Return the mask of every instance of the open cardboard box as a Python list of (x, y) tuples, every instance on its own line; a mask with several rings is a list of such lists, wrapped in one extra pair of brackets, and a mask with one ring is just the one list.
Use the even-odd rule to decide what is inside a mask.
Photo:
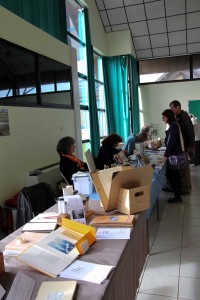
[(150, 185), (152, 181), (153, 171), (153, 167), (149, 165), (137, 168), (129, 167), (116, 167), (94, 172), (90, 173), (97, 192), (100, 198), (102, 204), (105, 210), (108, 211), (116, 209), (120, 212), (124, 213), (131, 214), (150, 208)]

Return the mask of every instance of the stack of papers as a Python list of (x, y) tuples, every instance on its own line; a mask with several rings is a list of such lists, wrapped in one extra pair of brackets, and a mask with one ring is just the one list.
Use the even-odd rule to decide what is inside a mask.
[(72, 264), (59, 274), (60, 277), (72, 279), (77, 280), (81, 280), (99, 284), (104, 283), (108, 275), (114, 267), (114, 266), (96, 264), (78, 260), (72, 263)]

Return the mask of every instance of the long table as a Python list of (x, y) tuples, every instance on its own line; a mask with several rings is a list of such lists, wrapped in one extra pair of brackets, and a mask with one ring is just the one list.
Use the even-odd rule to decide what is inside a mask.
[[(136, 222), (131, 233), (131, 236), (129, 240), (99, 240), (95, 242), (85, 254), (78, 259), (90, 262), (115, 266), (115, 268), (106, 280), (105, 283), (100, 285), (82, 281), (78, 281), (78, 286), (74, 298), (76, 300), (121, 300), (134, 299), (139, 285), (139, 280), (145, 261), (146, 257), (149, 252), (148, 231), (146, 217), (146, 212), (142, 212), (136, 215)], [(7, 291), (10, 287), (15, 275), (19, 270), (32, 277), (36, 282), (31, 300), (35, 300), (41, 282), (51, 280), (65, 280), (62, 278), (51, 278), (33, 269), (17, 260), (16, 257), (6, 256), (4, 257), (5, 265), (5, 273), (0, 278), (0, 282)], [(21, 230), (19, 229), (1, 241), (0, 242), (0, 251), (3, 251), (6, 244), (21, 234)]]

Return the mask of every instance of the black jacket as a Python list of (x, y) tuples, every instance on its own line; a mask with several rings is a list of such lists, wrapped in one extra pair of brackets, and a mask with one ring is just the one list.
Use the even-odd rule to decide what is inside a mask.
[[(75, 162), (73, 161), (69, 158), (64, 156), (61, 156), (60, 159), (60, 169), (61, 173), (62, 173), (69, 184), (72, 185), (73, 183), (72, 176), (73, 174), (78, 172), (79, 171), (84, 171), (82, 170), (81, 170), (79, 165)], [(83, 163), (83, 164), (85, 171), (88, 171), (88, 168), (86, 163)]]
[(194, 127), (188, 114), (186, 111), (181, 110), (181, 113), (175, 117), (177, 117), (177, 120), (179, 124), (180, 124), (183, 136), (185, 146), (186, 150), (186, 151), (190, 148), (194, 146), (195, 140)]
[(112, 164), (116, 162), (113, 157), (116, 154), (121, 150), (119, 150), (111, 146), (107, 145), (102, 145), (100, 148), (97, 161), (97, 167), (99, 170), (104, 169), (104, 165), (111, 167), (111, 163)]
[(183, 151), (181, 145), (179, 132), (179, 128), (177, 124), (177, 122), (173, 122), (169, 128), (166, 132), (165, 144), (166, 146), (165, 156), (168, 157), (172, 155), (178, 155), (182, 153)]

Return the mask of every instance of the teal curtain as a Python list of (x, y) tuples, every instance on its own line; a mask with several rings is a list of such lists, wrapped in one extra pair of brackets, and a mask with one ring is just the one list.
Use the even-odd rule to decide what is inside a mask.
[(138, 86), (138, 73), (137, 62), (133, 56), (131, 54), (131, 71), (132, 93), (132, 97), (133, 101), (132, 105), (133, 109), (132, 112), (133, 126), (133, 130), (136, 134), (137, 133), (140, 131), (139, 111), (139, 103)]
[(108, 58), (108, 57), (103, 58), (103, 63), (104, 83), (105, 89), (106, 105), (108, 124), (108, 129), (109, 133), (115, 132), (121, 136), (125, 140), (126, 140), (130, 132), (129, 104), (128, 89), (128, 56), (120, 56), (116, 57), (112, 57)]
[(88, 10), (85, 8), (84, 10), (85, 16), (86, 40), (87, 61), (88, 82), (89, 102), (90, 125), (91, 143), (91, 149), (93, 156), (97, 156), (98, 154), (99, 149), (100, 145), (100, 138), (99, 127), (98, 116), (97, 107), (96, 96), (95, 87), (94, 72), (93, 51), (91, 44), (91, 40), (89, 26)]
[(17, 15), (32, 24), (51, 35), (65, 43), (67, 43), (67, 38), (66, 33), (67, 29), (66, 24), (66, 19), (65, 0), (7, 0), (0, 0), (0, 5), (1, 5)]

